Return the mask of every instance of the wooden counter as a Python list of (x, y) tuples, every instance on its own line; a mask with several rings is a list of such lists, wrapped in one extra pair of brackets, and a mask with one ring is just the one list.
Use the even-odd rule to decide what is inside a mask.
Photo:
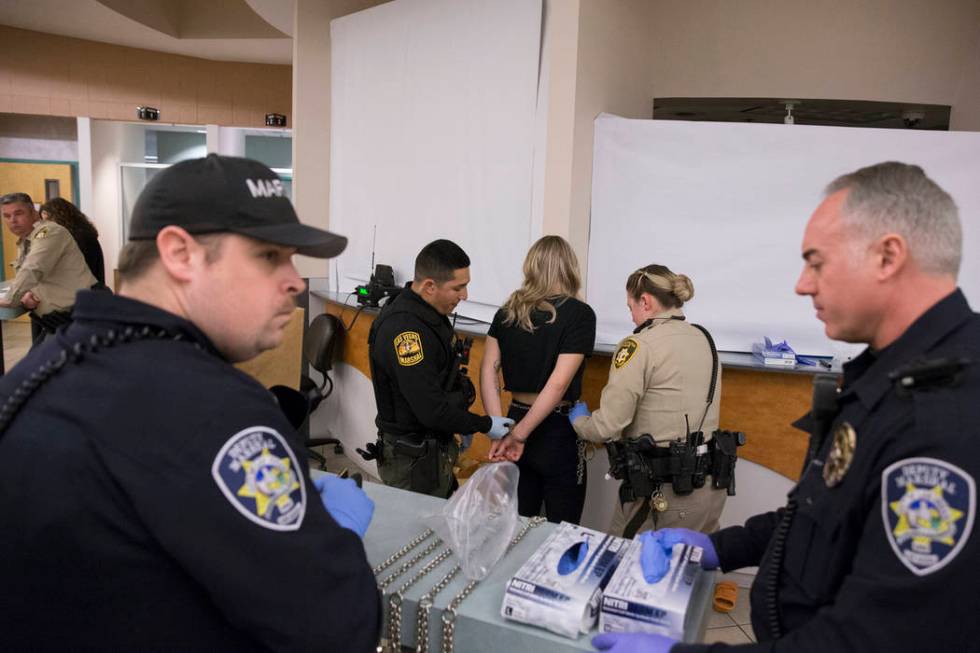
[[(739, 369), (722, 367), (721, 428), (746, 432), (747, 443), (739, 452), (741, 457), (766, 467), (792, 480), (798, 477), (807, 446), (807, 435), (791, 427), (791, 423), (808, 411), (812, 392), (812, 376), (805, 374), (788, 374), (772, 371)], [(370, 378), (367, 339), (374, 313), (366, 310), (358, 315), (352, 329), (344, 335), (338, 358)], [(593, 410), (598, 407), (601, 391), (607, 381), (610, 358), (609, 353), (597, 353), (588, 359), (583, 381), (583, 398)], [(477, 399), (471, 410), (482, 414), (483, 408), (479, 393), (479, 369), (484, 349), (484, 337), (475, 334), (467, 373), (477, 389)], [(490, 440), (478, 433), (471, 448), (460, 463), (463, 470), (474, 467), (479, 459), (485, 458)], [(355, 306), (346, 306), (331, 299), (326, 299), (326, 312), (340, 316), (346, 327), (350, 325), (357, 311)], [(510, 399), (508, 392), (502, 398), (505, 411)]]

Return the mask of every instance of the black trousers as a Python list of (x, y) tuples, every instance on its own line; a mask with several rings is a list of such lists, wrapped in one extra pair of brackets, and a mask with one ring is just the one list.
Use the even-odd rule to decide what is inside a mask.
[[(586, 478), (584, 468), (581, 485), (577, 481), (578, 457), (577, 437), (567, 417), (553, 412), (530, 434), (521, 457), (517, 463), (520, 473), (518, 492), (518, 514), (527, 517), (539, 515), (543, 503), (547, 520), (556, 523), (563, 521), (578, 524), (581, 518), (586, 495)], [(526, 415), (526, 411), (513, 407), (508, 412), (509, 417), (518, 421)]]
[(60, 327), (70, 323), (71, 319), (71, 311), (56, 311), (43, 316), (39, 316), (32, 311), (29, 315), (31, 321), (32, 341), (31, 349), (38, 346), (45, 340), (47, 336), (55, 333)]

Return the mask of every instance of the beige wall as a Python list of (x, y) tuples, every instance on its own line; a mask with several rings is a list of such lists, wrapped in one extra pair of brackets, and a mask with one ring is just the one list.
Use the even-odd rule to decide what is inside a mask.
[(150, 105), (160, 109), (162, 122), (245, 126), (264, 126), (264, 114), (270, 112), (291, 114), (291, 66), (221, 62), (112, 45), (0, 26), (0, 113), (15, 113), (134, 120), (136, 105)]
[(581, 0), (578, 40), (572, 166), (567, 234), (579, 257), (584, 279), (587, 275), (587, 253), (590, 218), (594, 118), (600, 113), (608, 112), (631, 118), (646, 118), (650, 116), (652, 104), (648, 80), (653, 48), (649, 32), (651, 5), (649, 0)]
[[(568, 234), (579, 256), (585, 261), (590, 222), (593, 119), (602, 111), (629, 117), (650, 118), (654, 97), (751, 97), (871, 100), (952, 105), (951, 128), (955, 130), (980, 130), (980, 0), (860, 0), (623, 0), (581, 0), (578, 49), (568, 49), (565, 56), (576, 58), (575, 122), (567, 225), (554, 218), (546, 223), (546, 231)], [(549, 157), (547, 175), (563, 169), (570, 161)], [(559, 147), (549, 141), (549, 153)]]
[(543, 183), (542, 232), (546, 234), (556, 234), (570, 239), (569, 233), (573, 174), (572, 166), (575, 129), (575, 103), (578, 57), (580, 0), (564, 0), (560, 2), (545, 2), (543, 48), (541, 59), (542, 74), (547, 76), (540, 103), (547, 103), (545, 145), (545, 163), (542, 180), (536, 178), (535, 183)]
[[(329, 227), (329, 217), (330, 87), (330, 51), (329, 22), (332, 17), (329, 4), (318, 0), (295, 0), (293, 55), (294, 66), (293, 105), (294, 109), (293, 132), (293, 199), (298, 214), (305, 223), (324, 228)], [(328, 273), (328, 262), (318, 259), (297, 256), (297, 267), (303, 277), (326, 277)]]
[(655, 44), (655, 55), (651, 58), (648, 90), (658, 97), (682, 96), (793, 97), (935, 103), (956, 106), (966, 90), (960, 84), (978, 65), (978, 38), (980, 34), (980, 3), (975, 0), (860, 0), (690, 0), (681, 3), (668, 0), (650, 0), (653, 10), (648, 17), (649, 37)]

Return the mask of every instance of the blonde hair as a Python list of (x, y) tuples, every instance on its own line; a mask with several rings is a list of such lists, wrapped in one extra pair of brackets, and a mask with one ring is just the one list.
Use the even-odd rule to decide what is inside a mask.
[(558, 315), (554, 304), (547, 299), (557, 297), (576, 297), (581, 287), (577, 258), (569, 243), (559, 236), (544, 236), (534, 243), (529, 250), (523, 265), (524, 280), (522, 286), (511, 294), (503, 306), (505, 313), (504, 325), (516, 325), (533, 334), (535, 327), (531, 319), (532, 313), (536, 310), (551, 313), (547, 323), (552, 323)]
[(688, 276), (674, 273), (664, 265), (651, 264), (634, 272), (628, 278), (626, 284), (627, 293), (634, 300), (639, 300), (642, 294), (647, 293), (651, 295), (665, 308), (678, 308), (694, 297), (694, 284)]

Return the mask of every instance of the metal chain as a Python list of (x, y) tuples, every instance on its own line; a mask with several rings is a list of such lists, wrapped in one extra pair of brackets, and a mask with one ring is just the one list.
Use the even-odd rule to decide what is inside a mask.
[(442, 539), (436, 539), (422, 550), (400, 566), (383, 580), (378, 582), (378, 588), (382, 591), (396, 579), (442, 544)]
[(400, 653), (401, 647), (401, 618), (403, 601), (405, 592), (450, 556), (452, 552), (451, 548), (447, 548), (431, 560), (412, 577), (400, 586), (396, 592), (392, 594), (389, 600), (388, 621), (388, 642), (389, 650), (393, 653)]
[[(462, 603), (473, 591), (480, 581), (474, 580), (468, 583), (452, 600), (442, 616), (443, 632), (442, 653), (453, 653), (454, 647), (455, 626), (458, 609)], [(530, 519), (521, 530), (511, 541), (505, 554), (510, 552), (530, 530), (546, 521), (544, 517), (537, 516)]]
[(457, 564), (425, 594), (419, 599), (417, 615), (417, 638), (416, 653), (428, 653), (428, 645), (429, 621), (431, 610), (434, 604), (434, 599), (455, 577), (461, 570), (461, 566)]
[(577, 479), (576, 484), (581, 486), (584, 482), (586, 457), (586, 444), (584, 440), (578, 438), (577, 443), (577, 466), (576, 475)]
[(389, 567), (426, 539), (433, 534), (432, 529), (427, 529), (411, 540), (403, 547), (390, 556), (381, 563), (373, 568), (373, 573), (376, 576)]

